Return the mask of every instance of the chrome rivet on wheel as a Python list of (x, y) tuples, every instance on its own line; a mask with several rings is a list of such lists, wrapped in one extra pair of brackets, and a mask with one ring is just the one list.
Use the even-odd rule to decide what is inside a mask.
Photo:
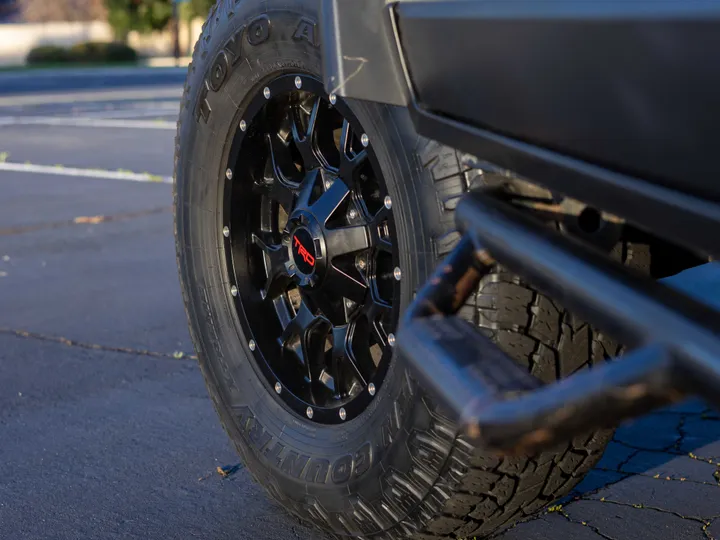
[(225, 174), (227, 179), (230, 180), (233, 178), (233, 173), (231, 169), (229, 168), (228, 167)]
[(263, 91), (263, 94), (266, 99), (270, 99), (271, 93), (269, 88), (267, 87), (265, 87)]
[(384, 199), (384, 205), (386, 209), (391, 209), (392, 205), (392, 200), (390, 196), (388, 194)]
[(246, 121), (245, 120), (241, 120), (239, 126), (242, 132), (246, 131), (247, 127)]
[(402, 272), (400, 268), (399, 267), (395, 267), (393, 273), (395, 280), (400, 281), (402, 277)]
[(368, 134), (363, 133), (361, 137), (361, 142), (364, 147), (367, 147), (369, 144), (369, 137), (366, 135)]
[(275, 391), (277, 394), (281, 394), (282, 390), (282, 387), (280, 383), (278, 382), (277, 381), (274, 387)]
[(233, 296), (237, 296), (238, 292), (238, 290), (236, 286), (234, 285), (232, 285), (230, 291)]
[(371, 396), (374, 396), (376, 392), (375, 384), (371, 383), (368, 386), (368, 391)]
[(388, 343), (390, 347), (394, 347), (396, 342), (396, 338), (394, 334), (393, 333), (389, 333), (388, 336)]
[(256, 347), (256, 343), (255, 341), (251, 339), (248, 344), (251, 351), (255, 351)]
[(335, 105), (337, 100), (337, 98), (335, 94), (330, 94), (329, 97), (330, 103), (333, 105)]
[(333, 180), (329, 178), (325, 180), (324, 185), (326, 190), (330, 189), (330, 188), (333, 184)]
[(307, 417), (311, 419), (312, 419), (313, 415), (313, 410), (311, 407), (307, 407), (306, 412)]
[(296, 76), (294, 81), (296, 88), (300, 89), (302, 86), (302, 81), (300, 77), (298, 76)]
[(351, 208), (348, 213), (348, 215), (349, 219), (354, 220), (357, 216), (358, 214), (356, 209), (352, 208)]
[(364, 258), (360, 257), (359, 257), (356, 262), (357, 267), (358, 269), (363, 270), (366, 268), (366, 263)]
[(222, 231), (224, 236), (227, 237), (231, 236), (230, 235), (230, 232), (229, 227), (225, 226)]
[(340, 408), (339, 412), (339, 416), (342, 421), (346, 420), (347, 415), (345, 410), (344, 408)]
[(346, 299), (345, 301), (345, 305), (347, 309), (352, 309), (354, 305), (355, 305), (353, 301), (349, 299)]

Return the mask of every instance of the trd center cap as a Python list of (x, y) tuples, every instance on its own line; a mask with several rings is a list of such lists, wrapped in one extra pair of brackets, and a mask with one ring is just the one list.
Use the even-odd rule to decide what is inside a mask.
[(313, 238), (308, 230), (304, 227), (300, 227), (294, 231), (291, 240), (291, 249), (294, 263), (297, 268), (302, 274), (309, 275), (313, 274), (316, 264), (316, 252)]

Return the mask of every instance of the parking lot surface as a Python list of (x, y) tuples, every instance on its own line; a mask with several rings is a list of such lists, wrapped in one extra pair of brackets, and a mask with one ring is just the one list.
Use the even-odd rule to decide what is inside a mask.
[[(322, 539), (315, 532), (284, 513), (242, 469), (224, 479), (216, 470), (239, 462), (216, 418), (194, 359), (178, 284), (172, 230), (171, 187), (174, 129), (181, 89), (162, 78), (153, 85), (71, 91), (61, 95), (30, 93), (0, 96), (0, 518), (0, 539), (95, 538)], [(620, 427), (600, 464), (571, 495), (546, 512), (499, 535), (502, 540), (579, 539), (720, 539), (720, 416), (702, 403), (690, 401)]]

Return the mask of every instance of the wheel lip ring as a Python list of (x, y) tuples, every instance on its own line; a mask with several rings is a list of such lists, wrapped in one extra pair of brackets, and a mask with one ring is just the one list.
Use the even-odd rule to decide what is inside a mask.
[[(392, 347), (386, 346), (375, 374), (367, 381), (364, 389), (354, 398), (335, 407), (320, 407), (313, 403), (309, 403), (286, 388), (259, 347), (249, 348), (249, 341), (253, 339), (253, 332), (239, 292), (235, 297), (230, 292), (234, 284), (240, 290), (233, 252), (232, 233), (228, 238), (223, 235), (221, 226), (218, 233), (224, 256), (227, 281), (226, 287), (228, 299), (245, 338), (244, 348), (254, 367), (261, 371), (266, 389), (271, 396), (288, 407), (302, 420), (316, 424), (345, 424), (361, 415), (379, 395), (391, 366), (396, 361)], [(265, 82), (256, 84), (254, 90), (255, 96), (251, 98), (244, 110), (239, 109), (232, 125), (235, 130), (222, 170), (219, 207), (222, 208), (221, 219), (223, 224), (231, 223), (233, 190), (242, 177), (235, 171), (243, 142), (255, 117), (272, 97), (288, 92), (297, 92), (296, 77), (300, 77), (302, 83), (301, 90), (310, 92), (329, 101), (329, 97), (321, 81), (314, 75), (301, 72), (286, 72)], [(360, 122), (347, 104), (338, 96), (333, 106), (352, 126), (360, 126)], [(391, 317), (391, 326), (396, 329), (399, 322), (400, 287), (394, 282)], [(374, 150), (371, 145), (366, 148), (373, 172), (388, 190)], [(393, 265), (399, 262), (398, 243), (393, 241), (392, 250)], [(388, 223), (392, 237), (397, 238), (394, 220), (391, 216)], [(309, 406), (313, 409), (312, 419), (308, 418), (305, 412)], [(376, 391), (372, 396), (368, 390), (370, 383), (374, 384)], [(346, 415), (344, 420), (339, 417), (340, 407), (345, 410)], [(279, 395), (274, 386), (279, 382), (283, 387)], [(246, 130), (239, 129), (241, 119), (246, 122)], [(270, 90), (270, 99), (264, 96), (265, 87)], [(234, 173), (228, 178), (225, 172), (228, 168)]]

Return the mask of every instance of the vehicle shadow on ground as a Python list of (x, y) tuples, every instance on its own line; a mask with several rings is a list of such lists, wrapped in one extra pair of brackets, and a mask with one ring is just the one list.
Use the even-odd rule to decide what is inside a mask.
[[(598, 465), (574, 490), (573, 495), (583, 495), (635, 475), (649, 475), (653, 477), (658, 474), (663, 478), (672, 477), (672, 473), (679, 467), (677, 461), (692, 460), (704, 462), (710, 465), (716, 465), (711, 472), (718, 473), (718, 467), (712, 458), (720, 456), (720, 414), (701, 400), (691, 400), (663, 409), (624, 424), (617, 429), (610, 444)], [(708, 448), (713, 450), (714, 456), (703, 456), (697, 451)], [(718, 483), (720, 473), (705, 480)]]
[(695, 540), (720, 538), (720, 414), (700, 400), (690, 400), (626, 423), (617, 429), (600, 462), (570, 494), (540, 515), (514, 527), (499, 536), (502, 540), (534, 540), (567, 537), (576, 540), (612, 539), (655, 540), (659, 538)]

